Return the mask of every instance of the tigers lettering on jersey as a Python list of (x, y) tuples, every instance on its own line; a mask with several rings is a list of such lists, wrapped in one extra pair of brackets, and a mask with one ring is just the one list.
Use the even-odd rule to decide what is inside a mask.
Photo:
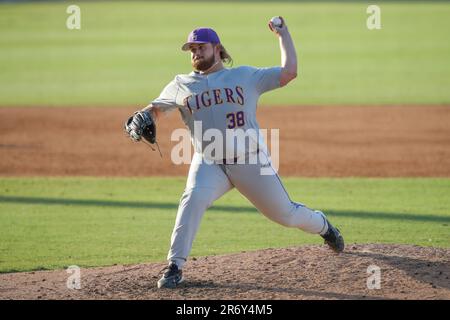
[(229, 88), (222, 88), (210, 90), (197, 94), (190, 95), (183, 99), (184, 106), (188, 108), (191, 113), (202, 108), (206, 108), (210, 107), (214, 105), (219, 105), (225, 103), (229, 103), (243, 105), (245, 104), (244, 92), (243, 87), (237, 86), (233, 89)]

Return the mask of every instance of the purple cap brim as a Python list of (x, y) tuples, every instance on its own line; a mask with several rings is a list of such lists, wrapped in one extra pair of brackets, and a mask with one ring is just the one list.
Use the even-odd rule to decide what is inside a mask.
[(203, 44), (208, 43), (210, 42), (202, 41), (191, 41), (193, 42), (188, 42), (183, 45), (181, 49), (184, 51), (188, 51), (191, 44)]
[(217, 34), (213, 29), (209, 28), (197, 28), (192, 31), (189, 35), (187, 41), (181, 48), (184, 52), (189, 50), (189, 46), (193, 44), (203, 44), (207, 43), (218, 44), (220, 43), (220, 40)]

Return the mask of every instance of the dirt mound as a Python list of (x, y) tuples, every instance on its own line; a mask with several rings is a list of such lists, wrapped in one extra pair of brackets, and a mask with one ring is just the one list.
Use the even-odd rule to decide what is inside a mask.
[[(358, 106), (322, 107), (281, 107), (259, 108), (257, 117), (262, 129), (280, 129), (280, 175), (317, 177), (322, 176), (338, 177), (350, 176), (388, 177), (425, 176), (450, 177), (450, 106)], [(123, 122), (137, 108), (49, 108), (31, 107), (27, 108), (0, 108), (0, 176), (148, 176), (152, 175), (167, 176), (186, 176), (189, 165), (174, 165), (170, 159), (171, 150), (177, 143), (170, 140), (171, 134), (175, 128), (185, 128), (177, 111), (158, 122), (158, 137), (163, 155), (163, 159), (144, 144), (133, 144), (123, 133)]]
[[(85, 269), (81, 269), (81, 290), (66, 289), (66, 281), (70, 275), (64, 270), (6, 274), (0, 275), (0, 299), (243, 299), (419, 299), (450, 299), (450, 249), (401, 245), (367, 244), (369, 245), (349, 245), (343, 254), (337, 255), (324, 246), (308, 246), (277, 249), (268, 249), (229, 255), (202, 257), (190, 260), (184, 270), (186, 281), (182, 286), (174, 290), (156, 288), (157, 275), (166, 264), (160, 263)], [(367, 279), (372, 275), (367, 272), (369, 266), (376, 266), (380, 268), (381, 289), (367, 289)]]

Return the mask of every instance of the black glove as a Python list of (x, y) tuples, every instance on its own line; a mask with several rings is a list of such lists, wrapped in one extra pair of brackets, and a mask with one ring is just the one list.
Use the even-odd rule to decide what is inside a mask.
[(124, 128), (126, 132), (133, 141), (139, 141), (143, 138), (150, 143), (153, 144), (156, 142), (156, 125), (148, 111), (136, 111), (133, 116), (129, 117), (125, 124)]

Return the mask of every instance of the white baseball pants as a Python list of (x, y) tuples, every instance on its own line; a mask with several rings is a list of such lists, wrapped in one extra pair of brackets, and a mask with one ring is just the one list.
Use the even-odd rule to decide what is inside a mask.
[[(185, 190), (181, 198), (171, 239), (171, 245), (167, 260), (177, 263), (178, 267), (182, 268), (190, 252), (202, 218), (204, 213), (212, 204), (216, 200), (228, 191), (235, 187), (263, 214), (271, 220), (284, 226), (298, 228), (309, 233), (322, 234), (326, 232), (327, 224), (323, 213), (309, 209), (302, 204), (291, 201), (278, 175), (271, 165), (270, 159), (261, 151), (256, 164), (209, 164), (203, 161), (201, 154), (195, 153), (192, 160)], [(262, 166), (273, 169), (274, 175), (260, 175)]]

